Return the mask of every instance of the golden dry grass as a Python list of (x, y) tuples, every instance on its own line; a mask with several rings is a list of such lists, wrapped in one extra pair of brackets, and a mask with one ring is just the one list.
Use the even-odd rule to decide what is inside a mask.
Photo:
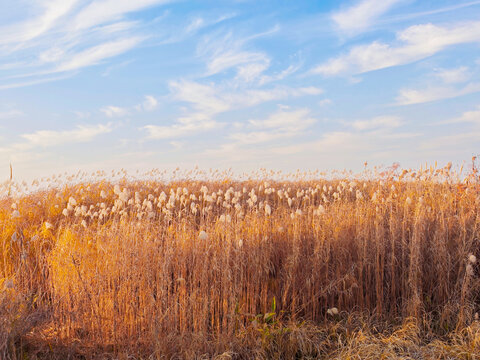
[(417, 171), (398, 170), (352, 179), (309, 180), (298, 175), (289, 180), (250, 180), (232, 181), (219, 174), (217, 180), (133, 181), (88, 181), (20, 196), (11, 191), (0, 201), (0, 358), (178, 358), (229, 358), (422, 359), (480, 359), (480, 323), (475, 318), (480, 306), (480, 268), (476, 260), (480, 255), (480, 188), (476, 169), (462, 179), (448, 168)]

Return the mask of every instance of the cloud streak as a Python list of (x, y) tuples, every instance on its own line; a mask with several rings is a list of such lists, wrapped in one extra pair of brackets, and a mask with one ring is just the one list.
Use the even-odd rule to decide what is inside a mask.
[(137, 16), (137, 13), (149, 8), (173, 2), (168, 0), (140, 0), (136, 1), (118, 0), (91, 0), (86, 2), (77, 0), (37, 0), (32, 7), (34, 15), (29, 18), (21, 18), (9, 24), (0, 27), (0, 69), (4, 68), (10, 71), (8, 78), (24, 78), (28, 80), (9, 84), (7, 78), (1, 80), (0, 89), (6, 89), (22, 87), (58, 80), (60, 78), (48, 76), (55, 73), (68, 73), (71, 77), (80, 69), (105, 63), (115, 57), (128, 52), (142, 44), (152, 36), (153, 32), (148, 23)]
[(119, 55), (137, 46), (144, 38), (139, 37), (130, 37), (114, 41), (103, 43), (71, 55), (67, 60), (61, 62), (54, 71), (57, 72), (62, 72), (76, 70), (81, 68), (99, 64), (103, 60)]
[(332, 58), (326, 62), (315, 67), (311, 72), (327, 76), (346, 74), (357, 74), (407, 64), (424, 59), (454, 45), (476, 42), (480, 42), (480, 20), (447, 26), (435, 25), (431, 23), (411, 26), (396, 34), (396, 42), (392, 45), (377, 41), (364, 45), (354, 46), (348, 53)]
[(169, 85), (172, 93), (172, 98), (177, 101), (189, 103), (190, 107), (185, 115), (178, 117), (176, 121), (170, 126), (150, 124), (141, 128), (149, 133), (147, 139), (160, 139), (175, 138), (192, 135), (198, 132), (220, 128), (222, 124), (214, 120), (216, 115), (230, 111), (248, 108), (267, 102), (272, 101), (305, 96), (313, 96), (322, 94), (323, 90), (319, 88), (315, 87), (289, 88), (291, 87), (276, 87), (269, 89), (247, 89), (242, 91), (232, 92), (220, 86), (201, 84), (197, 82), (185, 80), (173, 81)]
[(20, 135), (24, 139), (28, 142), (16, 146), (25, 148), (44, 147), (50, 147), (67, 144), (89, 142), (99, 135), (111, 132), (113, 128), (111, 124), (99, 124), (97, 125), (77, 125), (74, 129), (70, 130), (57, 131), (53, 130), (41, 130), (31, 133)]
[(431, 102), (458, 97), (478, 92), (480, 92), (480, 83), (476, 82), (472, 82), (460, 88), (456, 88), (448, 86), (435, 86), (422, 89), (401, 89), (396, 99), (396, 105), (410, 105)]
[(353, 6), (336, 13), (332, 14), (332, 19), (338, 27), (340, 31), (350, 35), (364, 31), (372, 25), (376, 19), (388, 11), (394, 6), (403, 0), (384, 0), (380, 1), (376, 0), (362, 0)]
[(245, 145), (263, 143), (278, 139), (295, 137), (300, 135), (318, 120), (310, 116), (310, 111), (307, 109), (301, 109), (299, 110), (291, 111), (281, 110), (272, 114), (268, 118), (261, 120), (249, 120), (248, 123), (250, 125), (251, 131), (233, 133), (230, 138), (236, 142), (236, 145)]

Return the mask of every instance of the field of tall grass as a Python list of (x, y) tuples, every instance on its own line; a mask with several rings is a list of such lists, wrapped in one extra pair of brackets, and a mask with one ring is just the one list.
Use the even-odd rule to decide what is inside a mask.
[(193, 171), (169, 180), (159, 180), (153, 172), (148, 179), (134, 179), (121, 172), (110, 178), (104, 173), (52, 177), (28, 184), (3, 183), (0, 205), (0, 359), (104, 359), (254, 359), (480, 359), (480, 265), (480, 182), (475, 166), (462, 176), (448, 165), (443, 168), (430, 167), (416, 171), (391, 168), (384, 171), (367, 171), (356, 176), (340, 172), (326, 177), (319, 173), (282, 175), (267, 171), (235, 179), (226, 173), (211, 172), (208, 180)]

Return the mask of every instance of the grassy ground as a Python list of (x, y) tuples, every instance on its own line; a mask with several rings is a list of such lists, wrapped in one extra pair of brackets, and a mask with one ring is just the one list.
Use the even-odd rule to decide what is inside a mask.
[(479, 182), (475, 169), (464, 178), (446, 168), (415, 171), (392, 169), (386, 172), (332, 180), (311, 180), (298, 174), (283, 181), (246, 179), (234, 182), (221, 174), (209, 181), (183, 179), (169, 182), (124, 180), (115, 181), (77, 179), (77, 184), (22, 194), (9, 183), (4, 184), (6, 196), (0, 202), (0, 359), (130, 358), (222, 358), (427, 359), (480, 359), (480, 287), (478, 257), (480, 253)]

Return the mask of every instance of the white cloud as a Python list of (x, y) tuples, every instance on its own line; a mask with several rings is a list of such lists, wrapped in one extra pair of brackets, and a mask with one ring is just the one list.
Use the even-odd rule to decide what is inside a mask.
[(320, 100), (318, 103), (318, 105), (322, 107), (325, 106), (332, 104), (332, 100), (328, 98), (327, 98)]
[(259, 84), (262, 85), (275, 81), (278, 81), (283, 79), (294, 73), (300, 69), (300, 64), (296, 64), (296, 65), (292, 64), (287, 67), (287, 68), (276, 74), (270, 75), (262, 75), (259, 80)]
[(78, 0), (44, 0), (42, 1), (37, 1), (35, 5), (40, 9), (41, 14), (31, 19), (5, 26), (0, 27), (0, 44), (6, 44), (26, 42), (34, 39), (42, 35), (52, 28), (58, 20), (72, 10), (74, 6), (78, 3)]
[[(0, 90), (27, 86), (62, 79), (53, 77), (47, 78), (49, 74), (61, 72), (71, 72), (70, 76), (76, 75), (72, 71), (106, 62), (110, 59), (133, 49), (152, 35), (154, 23), (142, 18), (131, 20), (125, 18), (134, 16), (136, 12), (171, 2), (167, 0), (91, 0), (87, 1), (71, 0), (35, 0), (27, 7), (27, 11), (12, 11), (12, 16), (9, 24), (0, 26), (0, 68), (7, 68), (10, 73), (9, 78), (28, 78), (26, 81), (0, 85)], [(5, 11), (8, 15), (9, 9), (5, 7)]]
[(305, 96), (313, 96), (322, 94), (323, 90), (317, 87), (308, 87), (294, 88), (282, 86), (283, 87), (278, 86), (270, 89), (251, 89), (240, 92), (222, 93), (221, 96), (229, 105), (233, 109), (237, 109), (254, 106), (265, 102), (288, 99)]
[(137, 0), (133, 1), (129, 0), (97, 0), (92, 2), (80, 11), (75, 17), (72, 22), (72, 27), (77, 30), (89, 28), (113, 21), (117, 21), (123, 18), (126, 14), (142, 10), (155, 5), (165, 4), (172, 1), (164, 0)]
[(402, 122), (400, 118), (396, 116), (379, 116), (371, 119), (365, 120), (360, 120), (354, 121), (351, 125), (354, 129), (359, 131), (370, 130), (381, 128), (393, 128), (401, 126)]
[(174, 149), (179, 150), (183, 148), (185, 144), (185, 142), (175, 141), (170, 141), (169, 143)]
[(463, 66), (461, 67), (450, 69), (437, 69), (436, 74), (434, 74), (444, 82), (447, 83), (459, 83), (467, 81), (470, 77), (469, 71), (468, 67)]
[(105, 59), (113, 57), (123, 53), (133, 48), (143, 40), (141, 37), (132, 37), (104, 43), (103, 43), (74, 54), (67, 60), (60, 63), (56, 69), (59, 72), (75, 70), (81, 68), (98, 64)]
[(35, 80), (32, 80), (20, 82), (10, 83), (2, 85), (0, 85), (0, 90), (4, 90), (8, 89), (17, 88), (39, 84), (49, 82), (61, 80), (68, 78), (71, 75), (62, 75), (60, 76), (48, 77)]
[(113, 70), (119, 69), (124, 67), (132, 63), (134, 61), (132, 60), (128, 60), (121, 62), (107, 67), (103, 73), (101, 75), (102, 77), (106, 77), (110, 75)]
[(353, 6), (340, 12), (334, 13), (331, 17), (340, 30), (348, 34), (351, 34), (363, 31), (373, 24), (376, 19), (385, 13), (402, 0), (362, 0)]
[(460, 117), (449, 120), (442, 123), (448, 123), (470, 123), (478, 125), (480, 125), (480, 106), (478, 106), (476, 110), (467, 111), (463, 113)]
[(279, 129), (286, 132), (298, 132), (303, 130), (317, 121), (309, 116), (310, 112), (308, 109), (301, 109), (294, 111), (281, 110), (269, 116), (268, 118), (260, 120), (249, 120), (248, 123), (254, 127), (270, 129)]
[(462, 96), (473, 93), (480, 92), (480, 83), (475, 83), (471, 82), (461, 88), (457, 88), (444, 86), (430, 87), (423, 89), (401, 89), (396, 99), (396, 105), (407, 105), (423, 103)]
[(315, 87), (289, 88), (290, 87), (276, 87), (269, 89), (249, 89), (235, 92), (221, 86), (209, 85), (201, 84), (197, 82), (184, 80), (170, 82), (170, 86), (174, 99), (186, 102), (191, 103), (194, 111), (187, 116), (180, 118), (180, 122), (188, 122), (209, 119), (211, 116), (231, 110), (254, 106), (265, 102), (309, 95), (318, 95), (322, 93), (322, 89)]
[(155, 97), (150, 95), (146, 95), (143, 102), (135, 107), (136, 110), (139, 111), (151, 111), (158, 107), (158, 101)]
[[(256, 52), (240, 51), (233, 49), (214, 55), (207, 65), (208, 76), (219, 73), (231, 68), (246, 64), (252, 64), (263, 65), (262, 71), (268, 67), (269, 61), (268, 57), (264, 54), (260, 52)], [(239, 68), (239, 72), (242, 70)]]
[(440, 26), (429, 24), (414, 25), (396, 34), (397, 44), (391, 45), (376, 41), (367, 45), (361, 45), (353, 47), (347, 54), (336, 57), (329, 60), (325, 63), (314, 68), (311, 72), (329, 76), (343, 74), (356, 74), (411, 63), (425, 58), (443, 50), (448, 47), (458, 44), (476, 42), (480, 42), (480, 22), (470, 22), (458, 23), (452, 26)]
[[(304, 137), (301, 132), (298, 139), (286, 141), (286, 137), (279, 136), (266, 129), (260, 129), (253, 139), (246, 137), (238, 139), (244, 141), (247, 146), (241, 146), (242, 143), (231, 141), (223, 144), (216, 148), (207, 149), (201, 156), (215, 157), (219, 163), (223, 162), (229, 166), (248, 165), (255, 169), (261, 166), (274, 166), (284, 169), (288, 167), (293, 171), (307, 163), (320, 163), (322, 169), (332, 168), (338, 169), (339, 159), (342, 159), (342, 166), (360, 168), (365, 161), (372, 161), (378, 164), (379, 161), (391, 163), (393, 159), (417, 159), (419, 133), (395, 132), (390, 128), (383, 128), (370, 131), (343, 131), (339, 130), (316, 133), (312, 140)], [(304, 133), (308, 132), (309, 128), (305, 128)]]
[(124, 116), (128, 114), (128, 110), (124, 108), (113, 106), (107, 106), (100, 109), (100, 111), (104, 113), (106, 116), (110, 118), (115, 117), (119, 117)]
[(180, 81), (172, 81), (169, 85), (175, 100), (191, 103), (196, 111), (211, 115), (226, 111), (231, 107), (221, 96), (213, 85), (205, 85), (192, 81), (182, 80)]
[(221, 126), (220, 124), (214, 121), (201, 121), (203, 122), (189, 123), (180, 123), (174, 124), (170, 126), (166, 126), (148, 125), (142, 128), (148, 132), (147, 139), (156, 139), (154, 140), (177, 138), (192, 135), (204, 131), (208, 130), (212, 130)]
[(292, 155), (298, 158), (301, 153), (303, 157), (317, 160), (321, 159), (323, 166), (332, 166), (338, 169), (338, 159), (342, 158), (357, 159), (354, 161), (361, 162), (381, 158), (390, 161), (401, 153), (405, 156), (405, 148), (409, 148), (412, 154), (415, 150), (407, 143), (422, 134), (415, 133), (393, 133), (388, 130), (375, 130), (366, 132), (338, 131), (327, 132), (320, 136), (320, 139), (308, 142), (304, 142), (291, 145), (281, 145), (271, 148), (270, 151), (277, 156), (288, 156)]
[(23, 115), (23, 112), (13, 109), (14, 110), (0, 111), (0, 120), (2, 120), (16, 118)]
[(247, 64), (243, 66), (239, 66), (236, 78), (245, 82), (251, 82), (257, 79), (269, 66), (270, 61), (269, 60), (264, 62), (253, 63)]
[(314, 124), (317, 120), (311, 117), (309, 109), (302, 109), (294, 111), (281, 110), (269, 116), (268, 118), (260, 120), (249, 120), (248, 122), (253, 131), (239, 132), (234, 133), (229, 137), (236, 142), (236, 145), (241, 145), (263, 143), (282, 138), (288, 138), (298, 136), (304, 132), (309, 127)]
[(159, 139), (174, 138), (191, 135), (198, 132), (215, 129), (223, 125), (222, 123), (216, 122), (213, 117), (221, 113), (253, 106), (270, 101), (310, 95), (317, 95), (323, 93), (322, 89), (315, 87), (292, 88), (286, 87), (276, 87), (268, 90), (252, 89), (236, 92), (220, 86), (202, 84), (192, 81), (183, 80), (179, 81), (171, 81), (170, 86), (172, 94), (172, 98), (178, 101), (190, 103), (190, 108), (186, 110), (186, 114), (178, 118), (174, 124), (167, 126), (148, 125), (142, 128), (149, 132), (148, 138), (153, 139)]
[(140, 103), (136, 105), (129, 108), (124, 107), (112, 106), (112, 105), (101, 108), (100, 111), (110, 118), (117, 117), (122, 117), (130, 114), (131, 112), (136, 111), (140, 112), (153, 111), (158, 105), (158, 100), (154, 96), (150, 95), (145, 95), (144, 100)]
[(205, 36), (201, 42), (197, 45), (197, 54), (206, 61), (206, 76), (209, 76), (224, 72), (231, 69), (235, 69), (237, 74), (236, 80), (248, 82), (252, 82), (262, 75), (263, 72), (269, 68), (270, 64), (270, 59), (265, 52), (246, 49), (247, 45), (250, 40), (266, 35), (264, 34), (259, 34), (244, 38), (237, 39), (230, 32), (225, 35), (215, 35)]
[(205, 25), (205, 20), (202, 18), (198, 17), (194, 19), (193, 19), (189, 25), (187, 26), (186, 31), (187, 33), (195, 31), (201, 28)]
[(79, 120), (80, 119), (87, 119), (91, 117), (91, 113), (90, 112), (80, 111), (73, 111), (73, 112)]
[(49, 147), (67, 144), (86, 142), (93, 140), (96, 136), (111, 132), (112, 128), (111, 124), (99, 124), (93, 126), (79, 125), (73, 130), (56, 131), (52, 130), (41, 130), (28, 134), (22, 134), (21, 137), (28, 141), (26, 144), (18, 144), (17, 147), (22, 148), (30, 148), (38, 146), (43, 147)]

